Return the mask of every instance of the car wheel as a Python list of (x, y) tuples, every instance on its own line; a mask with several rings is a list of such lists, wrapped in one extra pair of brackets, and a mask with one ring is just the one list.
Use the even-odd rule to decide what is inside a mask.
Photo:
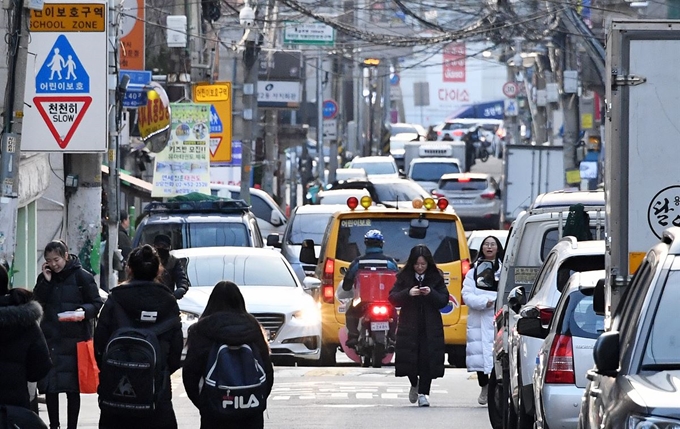
[[(516, 429), (533, 429), (534, 421), (534, 416), (529, 415), (525, 411), (526, 407), (522, 392), (521, 386), (523, 386), (521, 372), (518, 375), (518, 384), (519, 388), (518, 399), (517, 422)], [(521, 367), (517, 370), (521, 371)]]
[(510, 389), (509, 376), (509, 371), (504, 369), (503, 374), (503, 381), (501, 387), (501, 392), (502, 400), (504, 403), (503, 428), (508, 429), (517, 429), (517, 417), (511, 395)]
[(337, 346), (335, 345), (322, 344), (321, 351), (321, 355), (318, 363), (322, 366), (335, 366), (337, 362), (336, 363), (336, 358)]
[(488, 410), (489, 420), (493, 429), (502, 429), (503, 423), (503, 408), (504, 402), (503, 400), (502, 383), (498, 383), (495, 373), (493, 369), (489, 377), (488, 390)]

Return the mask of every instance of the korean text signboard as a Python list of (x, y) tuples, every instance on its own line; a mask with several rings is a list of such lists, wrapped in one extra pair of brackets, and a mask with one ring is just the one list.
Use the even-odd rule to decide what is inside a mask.
[(22, 149), (26, 151), (76, 153), (105, 151), (108, 143), (107, 122), (108, 95), (107, 86), (107, 10), (105, 2), (75, 3), (63, 2), (55, 3), (47, 0), (42, 11), (32, 9), (28, 24), (32, 32), (28, 49), (33, 55), (29, 55), (25, 81), (25, 104)]
[(231, 161), (232, 155), (232, 93), (231, 82), (217, 82), (213, 84), (199, 84), (194, 87), (194, 101), (202, 103), (209, 103), (211, 107), (210, 124), (210, 162), (227, 162)]
[(210, 174), (209, 170), (210, 162), (209, 150), (210, 136), (210, 105), (206, 104), (178, 103), (171, 103), (172, 117), (170, 142), (166, 148), (155, 156), (154, 167), (152, 197), (171, 197), (196, 192), (210, 195)]
[(120, 35), (119, 60), (121, 68), (127, 70), (145, 70), (145, 9), (144, 0), (137, 0), (125, 3), (126, 8), (131, 3), (130, 10), (123, 15), (120, 29), (121, 33)]
[(444, 47), (443, 54), (443, 82), (466, 82), (466, 48), (464, 42), (454, 42), (456, 43), (451, 43)]

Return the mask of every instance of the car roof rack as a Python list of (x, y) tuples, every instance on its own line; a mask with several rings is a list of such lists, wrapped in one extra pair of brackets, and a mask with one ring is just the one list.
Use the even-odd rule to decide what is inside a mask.
[(151, 202), (144, 207), (144, 213), (238, 213), (250, 211), (250, 206), (243, 200), (226, 200), (209, 200), (187, 201), (155, 202)]

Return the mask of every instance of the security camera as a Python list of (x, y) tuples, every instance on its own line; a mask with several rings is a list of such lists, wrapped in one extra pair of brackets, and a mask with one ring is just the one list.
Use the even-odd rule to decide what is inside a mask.
[(239, 14), (240, 25), (244, 28), (248, 29), (256, 27), (255, 18), (255, 12), (253, 8), (246, 4), (244, 5)]

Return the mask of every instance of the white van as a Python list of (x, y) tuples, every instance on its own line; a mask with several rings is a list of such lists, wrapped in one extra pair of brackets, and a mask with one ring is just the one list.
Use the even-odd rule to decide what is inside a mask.
[(422, 157), (413, 159), (409, 164), (407, 177), (422, 186), (426, 191), (430, 192), (434, 189), (438, 188), (439, 181), (442, 175), (452, 173), (461, 173), (462, 171), (459, 159), (452, 157)]
[[(251, 204), (251, 211), (255, 216), (263, 238), (264, 240), (270, 233), (277, 233), (283, 235), (287, 224), (287, 217), (272, 197), (263, 190), (255, 188), (250, 188)], [(212, 195), (225, 198), (240, 199), (240, 186), (234, 185), (211, 184), (210, 185)]]

